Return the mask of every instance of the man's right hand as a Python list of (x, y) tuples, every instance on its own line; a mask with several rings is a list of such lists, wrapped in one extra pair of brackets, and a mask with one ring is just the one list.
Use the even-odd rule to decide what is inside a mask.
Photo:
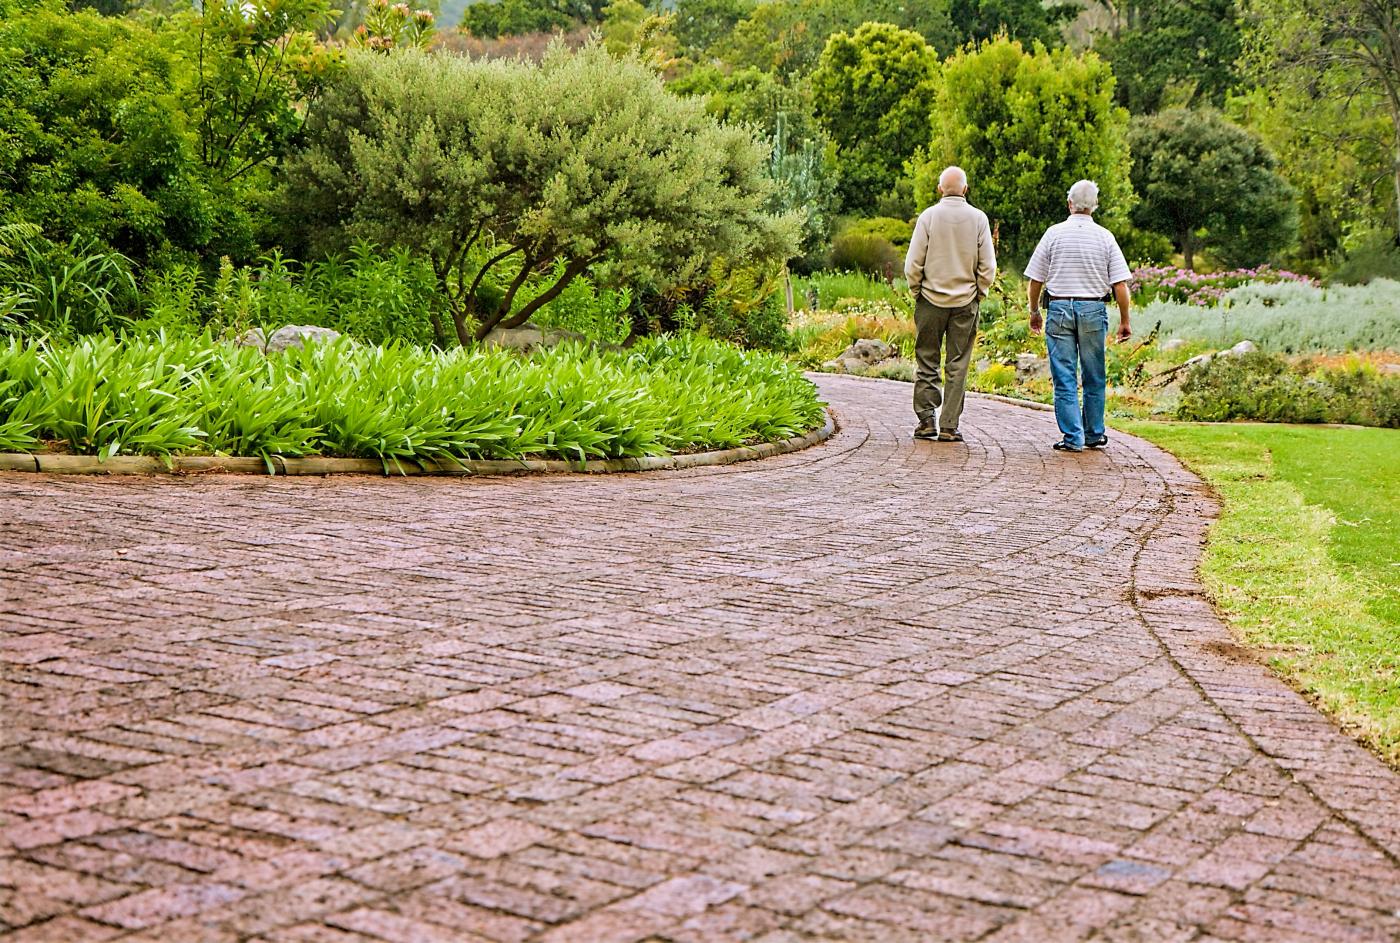
[(1043, 327), (1043, 320), (1040, 311), (1033, 311), (1030, 315), (1030, 329), (1033, 334), (1040, 334)]

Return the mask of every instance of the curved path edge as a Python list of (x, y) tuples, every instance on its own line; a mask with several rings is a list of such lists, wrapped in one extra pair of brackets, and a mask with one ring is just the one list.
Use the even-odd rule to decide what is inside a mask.
[(310, 456), (302, 457), (168, 456), (168, 460), (155, 456), (114, 456), (104, 459), (92, 455), (0, 453), (0, 471), (62, 474), (114, 475), (199, 474), (246, 474), (275, 476), (334, 475), (425, 476), (485, 476), (574, 473), (602, 474), (685, 469), (732, 464), (792, 453), (826, 441), (839, 429), (829, 409), (823, 425), (800, 436), (748, 446), (693, 453), (580, 462), (537, 459), (505, 460), (408, 460)]
[[(1129, 439), (1166, 485), (1166, 508), (1136, 555), (1132, 566), (1133, 605), (1170, 659), (1261, 753), (1271, 758), (1318, 801), (1352, 824), (1389, 858), (1400, 864), (1400, 782), (1384, 762), (1349, 736), (1335, 737), (1337, 724), (1271, 670), (1247, 658), (1199, 657), (1207, 645), (1223, 651), (1238, 642), (1209, 598), (1199, 577), (1199, 562), (1211, 526), (1220, 515), (1220, 503), (1208, 485), (1167, 450), (1119, 430), (1119, 438)], [(1048, 404), (991, 394), (972, 395), (1038, 411), (1054, 410)]]
[(1210, 526), (1219, 514), (1219, 502), (1206, 484), (1169, 453), (1134, 436), (1142, 455), (1165, 481), (1168, 506), (1136, 556), (1133, 566), (1134, 605), (1171, 660), (1248, 739), (1318, 801), (1355, 826), (1393, 861), (1400, 863), (1400, 778), (1380, 759), (1349, 735), (1337, 736), (1337, 723), (1264, 665), (1249, 658), (1200, 657), (1208, 645), (1224, 652), (1238, 643), (1208, 597), (1198, 576), (1198, 565), (1183, 562), (1201, 556), (1181, 553), (1184, 547), (1204, 548)]

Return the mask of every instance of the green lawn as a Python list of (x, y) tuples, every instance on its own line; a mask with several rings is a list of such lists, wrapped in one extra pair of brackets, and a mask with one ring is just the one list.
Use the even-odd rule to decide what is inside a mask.
[(1203, 424), (1120, 421), (1117, 426), (1168, 449), (1211, 484), (1223, 499), (1223, 517), (1213, 526), (1201, 574), (1210, 593), (1242, 639), (1262, 650), (1271, 665), (1394, 765), (1400, 766), (1400, 430), (1258, 424)]

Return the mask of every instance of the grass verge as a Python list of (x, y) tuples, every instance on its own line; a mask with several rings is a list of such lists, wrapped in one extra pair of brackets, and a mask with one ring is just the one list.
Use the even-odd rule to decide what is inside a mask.
[(1212, 526), (1201, 573), (1208, 591), (1242, 640), (1260, 649), (1272, 667), (1390, 763), (1400, 768), (1400, 434), (1393, 430), (1260, 424), (1206, 424), (1123, 421), (1114, 424), (1170, 451), (1217, 490), (1223, 501), (1222, 517)]

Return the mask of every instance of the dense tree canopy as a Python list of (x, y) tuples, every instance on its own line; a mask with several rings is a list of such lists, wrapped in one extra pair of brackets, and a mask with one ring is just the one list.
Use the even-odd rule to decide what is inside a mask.
[(919, 33), (880, 23), (865, 23), (850, 34), (840, 32), (830, 38), (811, 80), (817, 116), (837, 146), (843, 203), (851, 208), (868, 208), (893, 187), (903, 170), (903, 165), (928, 138), (929, 115), (934, 97), (936, 54)]
[(1000, 35), (1029, 44), (1035, 42), (1050, 44), (1055, 43), (1058, 24), (1073, 16), (1078, 8), (1074, 3), (1045, 4), (1038, 0), (952, 0), (950, 14), (953, 25), (962, 39), (979, 42), (988, 40)]
[(1210, 110), (1170, 109), (1159, 114), (1135, 119), (1128, 135), (1133, 154), (1132, 181), (1142, 200), (1133, 212), (1137, 225), (1172, 237), (1188, 268), (1193, 267), (1198, 248), (1211, 249), (1226, 265), (1250, 265), (1265, 261), (1292, 240), (1296, 224), (1292, 190), (1275, 171), (1276, 162), (1257, 137)]
[(931, 144), (915, 178), (915, 195), (921, 206), (934, 200), (937, 174), (945, 164), (960, 164), (970, 176), (970, 200), (989, 214), (1010, 257), (1026, 256), (1047, 226), (1064, 218), (1066, 193), (1076, 179), (1094, 179), (1101, 187), (1100, 220), (1110, 225), (1125, 221), (1132, 202), (1128, 148), (1123, 134), (1129, 115), (1113, 103), (1114, 79), (1106, 63), (1091, 53), (1078, 57), (1063, 49), (1027, 51), (1019, 42), (1001, 39), (960, 52), (945, 63), (933, 113)]
[[(1294, 126), (1316, 141), (1335, 140), (1332, 146), (1363, 166), (1373, 163), (1379, 141), (1389, 153), (1380, 161), (1389, 189), (1390, 205), (1379, 219), (1400, 246), (1400, 6), (1392, 0), (1349, 0), (1344, 4), (1327, 0), (1252, 0), (1246, 8), (1250, 48), (1246, 62), (1267, 97), (1300, 105)], [(1371, 109), (1385, 117), (1382, 121), (1364, 120)]]
[(1166, 105), (1210, 104), (1219, 107), (1238, 80), (1236, 65), (1242, 48), (1234, 0), (1165, 0), (1142, 6), (1131, 27), (1099, 43), (1096, 47), (1110, 62), (1117, 78), (1117, 100), (1135, 114), (1150, 113)]

